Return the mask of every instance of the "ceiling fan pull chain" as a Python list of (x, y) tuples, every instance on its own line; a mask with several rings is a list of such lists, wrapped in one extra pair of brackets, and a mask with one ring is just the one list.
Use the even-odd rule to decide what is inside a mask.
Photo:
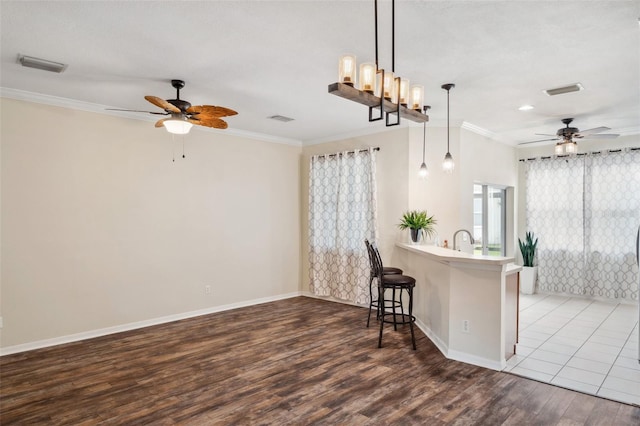
[(171, 141), (172, 149), (172, 162), (175, 162), (175, 134), (172, 134), (172, 143)]
[(186, 158), (185, 155), (185, 148), (184, 137), (180, 138), (182, 139), (182, 158)]

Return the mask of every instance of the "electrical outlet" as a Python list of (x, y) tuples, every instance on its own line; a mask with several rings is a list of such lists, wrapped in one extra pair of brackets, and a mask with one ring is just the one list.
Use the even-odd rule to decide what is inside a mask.
[(209, 295), (212, 294), (212, 289), (210, 285), (205, 285), (205, 294)]
[(469, 320), (463, 320), (462, 327), (462, 332), (466, 333), (470, 333)]

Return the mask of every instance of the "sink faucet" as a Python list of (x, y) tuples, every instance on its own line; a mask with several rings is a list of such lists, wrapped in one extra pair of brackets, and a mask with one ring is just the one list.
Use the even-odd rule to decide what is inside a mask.
[(456, 238), (459, 232), (464, 232), (468, 234), (470, 239), (470, 243), (474, 245), (475, 241), (472, 235), (468, 230), (464, 229), (459, 229), (461, 230), (456, 231), (453, 236), (453, 250), (456, 250)]

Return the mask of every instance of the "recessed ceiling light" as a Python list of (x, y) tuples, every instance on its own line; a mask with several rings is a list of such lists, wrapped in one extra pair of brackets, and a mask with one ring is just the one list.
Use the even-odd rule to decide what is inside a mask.
[(534, 109), (534, 106), (530, 105), (522, 105), (522, 106), (518, 108), (521, 111), (526, 111)]
[(553, 96), (572, 92), (585, 90), (584, 89), (584, 87), (579, 83), (553, 89), (549, 89), (542, 91), (549, 96)]
[(61, 73), (67, 68), (67, 64), (51, 61), (45, 59), (27, 56), (23, 55), (18, 55), (18, 62), (23, 66), (52, 72)]

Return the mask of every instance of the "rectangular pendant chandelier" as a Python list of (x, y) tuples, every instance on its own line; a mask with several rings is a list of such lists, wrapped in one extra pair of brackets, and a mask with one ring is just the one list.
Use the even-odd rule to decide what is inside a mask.
[[(386, 126), (394, 126), (400, 124), (400, 119), (405, 118), (414, 122), (425, 123), (430, 119), (423, 111), (424, 97), (424, 86), (420, 85), (409, 86), (409, 80), (395, 75), (395, 0), (392, 0), (392, 67), (390, 72), (378, 67), (378, 45), (377, 0), (374, 1), (375, 17), (375, 63), (361, 63), (359, 70), (359, 84), (357, 84), (357, 65), (355, 55), (343, 55), (339, 61), (339, 78), (338, 82), (328, 85), (328, 93), (356, 102), (369, 107), (369, 121), (377, 121), (385, 118)], [(395, 121), (389, 120), (392, 115), (396, 116)]]

